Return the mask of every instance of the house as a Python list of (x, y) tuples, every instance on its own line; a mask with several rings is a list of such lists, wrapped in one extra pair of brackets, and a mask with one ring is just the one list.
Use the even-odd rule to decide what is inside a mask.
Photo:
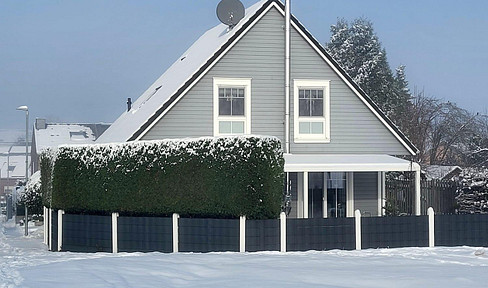
[(93, 144), (95, 141), (110, 125), (101, 123), (95, 124), (71, 124), (49, 123), (44, 119), (37, 118), (35, 122), (33, 130), (31, 154), (32, 159), (31, 174), (32, 174), (40, 169), (40, 163), (39, 158), (42, 152), (47, 148), (54, 148), (60, 145), (67, 144)]
[[(0, 146), (0, 198), (4, 199), (3, 198), (7, 195), (11, 194), (15, 191), (15, 187), (19, 180), (24, 180), (26, 171), (26, 146), (18, 143), (8, 146)], [(30, 165), (31, 160), (29, 156), (28, 161), (28, 165)]]
[(111, 125), (97, 141), (99, 143), (193, 137), (250, 134), (275, 136), (282, 140), (285, 156), (286, 188), (291, 197), (291, 210), (289, 217), (305, 218), (326, 217), (352, 217), (357, 208), (365, 215), (384, 215), (385, 171), (416, 171), (416, 214), (420, 215), (420, 168), (419, 164), (395, 156), (409, 157), (417, 154), (417, 149), (354, 82), (295, 17), (291, 16), (290, 44), (290, 59), (286, 51), (285, 7), (279, 0), (262, 0), (247, 9), (244, 18), (232, 28), (222, 23), (205, 33)]

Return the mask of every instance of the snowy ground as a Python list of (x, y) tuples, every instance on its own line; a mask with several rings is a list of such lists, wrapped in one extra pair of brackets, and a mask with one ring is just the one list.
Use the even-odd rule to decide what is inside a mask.
[(486, 287), (488, 280), (488, 249), (484, 255), (484, 248), (461, 247), (453, 248), (417, 248), (365, 250), (361, 251), (338, 251), (294, 253), (267, 252), (263, 253), (216, 253), (202, 254), (122, 253), (115, 255), (107, 253), (50, 253), (42, 243), (42, 228), (30, 227), (31, 236), (23, 237), (23, 228), (9, 223), (0, 224), (0, 287), (171, 287), (359, 287)]

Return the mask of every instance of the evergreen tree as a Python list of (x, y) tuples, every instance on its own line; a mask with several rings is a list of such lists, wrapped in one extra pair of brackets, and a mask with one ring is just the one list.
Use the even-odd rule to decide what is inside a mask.
[(396, 76), (394, 76), (387, 60), (386, 53), (373, 29), (373, 25), (369, 20), (362, 18), (354, 20), (350, 25), (345, 19), (339, 19), (336, 25), (331, 26), (331, 37), (330, 42), (326, 44), (326, 48), (329, 53), (342, 67), (351, 77), (372, 99), (389, 117), (396, 121), (401, 115), (405, 114), (410, 96), (404, 71), (404, 66), (400, 66)]

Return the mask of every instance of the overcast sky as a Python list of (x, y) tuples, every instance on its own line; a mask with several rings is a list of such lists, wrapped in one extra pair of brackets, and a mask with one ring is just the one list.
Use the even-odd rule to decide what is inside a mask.
[[(126, 108), (126, 99), (131, 96), (134, 100), (157, 78), (204, 32), (219, 23), (214, 11), (220, 0), (155, 0), (151, 1), (93, 0), (76, 1), (42, 0), (0, 0), (0, 129), (22, 129), (25, 124), (24, 115), (14, 109), (20, 105), (29, 105), (32, 122), (36, 117), (58, 122), (113, 122)], [(488, 104), (485, 85), (488, 78), (488, 0), (440, 1), (343, 0), (337, 1), (313, 0), (292, 0), (292, 12), (322, 44), (330, 38), (330, 27), (339, 17), (348, 20), (363, 16), (371, 20), (382, 44), (386, 48), (391, 67), (405, 64), (410, 88), (424, 89), (428, 95), (456, 103), (460, 106), (474, 112), (487, 112)], [(242, 0), (247, 8), (257, 0)]]

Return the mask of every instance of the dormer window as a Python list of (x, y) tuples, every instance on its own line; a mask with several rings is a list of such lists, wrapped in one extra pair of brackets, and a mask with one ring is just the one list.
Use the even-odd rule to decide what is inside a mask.
[(231, 135), (250, 134), (250, 109), (251, 79), (245, 78), (214, 78), (214, 136), (225, 135)]
[(295, 142), (330, 142), (330, 81), (324, 80), (294, 80), (294, 136)]

